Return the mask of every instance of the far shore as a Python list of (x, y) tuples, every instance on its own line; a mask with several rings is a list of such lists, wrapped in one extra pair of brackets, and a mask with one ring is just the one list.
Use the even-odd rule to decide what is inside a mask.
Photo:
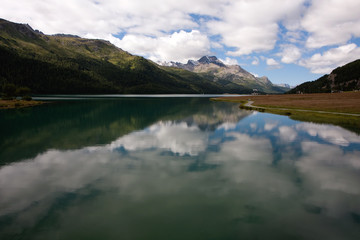
[(10, 100), (6, 100), (0, 99), (0, 109), (12, 109), (29, 107), (36, 106), (43, 104), (45, 103), (41, 101), (29, 100), (31, 101), (21, 100), (16, 100), (18, 99)]
[(213, 99), (214, 100), (229, 101), (243, 103), (249, 101), (254, 101), (253, 106), (275, 109), (279, 108), (296, 109), (334, 112), (343, 113), (360, 114), (360, 92), (344, 92), (342, 93), (330, 93), (308, 94), (292, 94), (270, 95), (239, 96), (235, 97), (221, 97)]
[(244, 109), (283, 115), (287, 115), (291, 118), (295, 120), (307, 121), (319, 123), (326, 123), (338, 125), (360, 133), (360, 92), (344, 92), (340, 93), (303, 94), (262, 95), (248, 96), (211, 98), (215, 101), (223, 101), (239, 103), (240, 107)]

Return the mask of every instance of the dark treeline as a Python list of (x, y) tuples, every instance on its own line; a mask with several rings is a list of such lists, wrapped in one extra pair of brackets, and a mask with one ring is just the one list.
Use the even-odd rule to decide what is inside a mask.
[(349, 91), (360, 90), (360, 59), (355, 61), (347, 64), (341, 67), (339, 67), (334, 70), (329, 74), (323, 76), (317, 80), (309, 82), (306, 82), (289, 91), (288, 93), (326, 93), (342, 91)]

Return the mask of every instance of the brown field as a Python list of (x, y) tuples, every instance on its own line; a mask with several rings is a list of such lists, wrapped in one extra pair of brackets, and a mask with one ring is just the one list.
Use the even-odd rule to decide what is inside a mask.
[(360, 92), (344, 92), (342, 93), (332, 93), (310, 94), (293, 94), (271, 95), (248, 96), (232, 97), (224, 97), (216, 99), (220, 100), (236, 102), (242, 102), (250, 100), (255, 102), (252, 105), (261, 107), (282, 108), (311, 110), (320, 111), (338, 112), (343, 113), (353, 113), (360, 114)]
[(44, 103), (43, 102), (31, 100), (32, 101), (18, 100), (0, 100), (0, 109), (6, 109), (21, 108), (33, 106), (39, 105)]
[[(307, 94), (291, 95), (287, 94), (281, 95), (246, 96), (234, 97), (224, 97), (212, 99), (216, 101), (225, 101), (241, 103), (240, 107), (245, 109), (271, 113), (275, 114), (286, 115), (295, 120), (338, 125), (354, 132), (360, 134), (360, 107), (360, 92), (345, 92), (343, 93)], [(249, 101), (253, 101), (252, 107), (243, 106)], [(338, 113), (354, 114), (356, 115), (334, 114), (333, 113)], [(312, 111), (319, 111), (332, 112), (332, 113), (314, 112)], [(302, 111), (304, 110), (311, 110), (309, 111)]]

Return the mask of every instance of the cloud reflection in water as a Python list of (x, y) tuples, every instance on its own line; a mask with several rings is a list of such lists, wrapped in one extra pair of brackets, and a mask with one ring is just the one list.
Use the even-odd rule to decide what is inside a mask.
[[(254, 221), (262, 224), (253, 229), (263, 229), (265, 234), (270, 234), (275, 229), (282, 234), (288, 231), (306, 238), (315, 232), (320, 236), (325, 236), (325, 230), (335, 226), (327, 223), (329, 219), (341, 222), (351, 222), (351, 217), (360, 214), (360, 137), (339, 127), (290, 121), (286, 118), (277, 116), (273, 119), (267, 114), (255, 114), (241, 121), (231, 121), (217, 122), (216, 128), (200, 128), (195, 119), (200, 119), (204, 125), (204, 118), (192, 118), (194, 121), (160, 121), (142, 130), (125, 135), (106, 145), (65, 151), (49, 150), (32, 159), (3, 166), (0, 170), (0, 217), (12, 217), (12, 224), (6, 225), (5, 232), (17, 225), (20, 230), (36, 226), (43, 217), (51, 215), (51, 209), (67, 194), (74, 194), (77, 200), (64, 205), (59, 220), (63, 231), (69, 231), (70, 226), (66, 222), (74, 212), (83, 212), (90, 205), (95, 204), (94, 214), (108, 214), (110, 206), (123, 215), (132, 208), (132, 213), (145, 217), (150, 215), (156, 225), (164, 216), (161, 209), (165, 209), (173, 214), (178, 215), (195, 213), (206, 218), (216, 214), (218, 223), (226, 225), (230, 222), (242, 223)], [(308, 233), (302, 231), (298, 226), (297, 218), (313, 222), (315, 227)], [(195, 163), (216, 166), (205, 171), (189, 171), (189, 166)], [(125, 221), (121, 215), (111, 215), (108, 221)], [(285, 151), (275, 165), (273, 160), (276, 152)], [(81, 199), (94, 191), (100, 193), (85, 201)], [(334, 236), (339, 236), (343, 229), (339, 227), (334, 227)], [(246, 225), (240, 224), (228, 231), (237, 231)], [(345, 151), (345, 146), (352, 146), (358, 150)], [(357, 235), (357, 231), (351, 228), (348, 233)], [(213, 206), (200, 211), (204, 205)], [(157, 209), (159, 215), (149, 210)], [(208, 231), (222, 231), (213, 229)], [(287, 226), (283, 229), (278, 226)]]
[(195, 156), (204, 151), (207, 144), (207, 133), (200, 130), (198, 126), (190, 126), (186, 123), (159, 122), (142, 131), (139, 131), (121, 138), (110, 144), (110, 149), (112, 150), (123, 147), (127, 150), (135, 151), (136, 150), (145, 150), (153, 148), (166, 149), (181, 156), (188, 154), (191, 156)]

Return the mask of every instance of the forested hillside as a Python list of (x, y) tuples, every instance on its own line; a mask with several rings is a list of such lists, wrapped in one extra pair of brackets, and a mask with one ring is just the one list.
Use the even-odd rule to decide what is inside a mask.
[(343, 91), (347, 91), (360, 90), (360, 60), (356, 60), (341, 67), (339, 67), (332, 71), (331, 74), (325, 75), (318, 79), (314, 81), (310, 82), (306, 82), (289, 91), (288, 93), (321, 93)]
[[(12, 23), (5, 20), (0, 20), (0, 87), (9, 84), (14, 84), (18, 87), (29, 87), (33, 93), (48, 93), (52, 94), (67, 93), (87, 93), (91, 94), (102, 93), (220, 93), (225, 91), (221, 86), (192, 73), (178, 74), (172, 71), (159, 68), (156, 64), (141, 57), (132, 55), (103, 40), (84, 39), (76, 36), (66, 35), (57, 35), (49, 36), (33, 30), (29, 25)], [(241, 93), (242, 89), (234, 92)]]

